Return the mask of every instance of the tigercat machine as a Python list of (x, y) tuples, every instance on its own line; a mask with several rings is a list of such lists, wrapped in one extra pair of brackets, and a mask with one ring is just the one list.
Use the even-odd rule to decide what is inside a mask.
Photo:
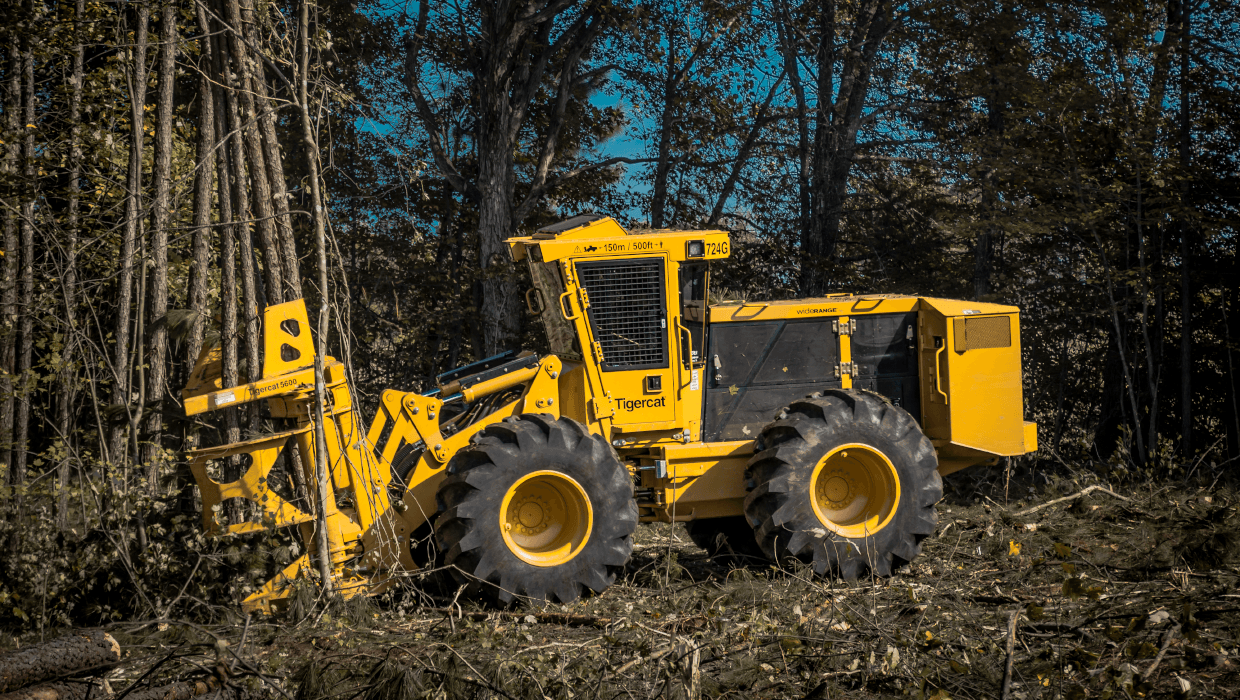
[(370, 428), (363, 432), (340, 361), (325, 357), (324, 428), (329, 476), (321, 494), (315, 477), (314, 346), (302, 300), (265, 309), (263, 376), (242, 386), (221, 387), (219, 349), (205, 350), (183, 394), (189, 416), (261, 400), (288, 430), (249, 441), (197, 450), (189, 458), (202, 496), (204, 528), (218, 536), (297, 526), (307, 552), (245, 601), (246, 610), (269, 611), (285, 597), (298, 574), (319, 569), (315, 506), (322, 502), (333, 588), (347, 596), (382, 591), (399, 572), (439, 563), (506, 602), (518, 597), (566, 602), (608, 588), (628, 559), (637, 522), (685, 521), (693, 540), (712, 554), (803, 559), (822, 575), (885, 575), (918, 555), (920, 541), (935, 529), (942, 474), (1036, 450), (1036, 425), (1023, 420), (1019, 315), (1017, 307), (899, 295), (840, 295), (791, 301), (707, 303), (711, 261), (730, 256), (729, 235), (722, 231), (662, 231), (631, 235), (609, 217), (579, 216), (509, 242), (513, 258), (528, 265), (533, 283), (524, 301), (544, 326), (551, 353), (509, 352), (441, 375), (430, 393), (385, 390)]

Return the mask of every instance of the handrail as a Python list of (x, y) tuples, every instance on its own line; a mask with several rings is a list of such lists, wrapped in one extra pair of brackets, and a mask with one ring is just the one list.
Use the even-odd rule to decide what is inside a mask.
[(682, 358), (691, 370), (695, 367), (692, 360), (693, 342), (692, 335), (690, 329), (682, 323), (680, 314), (673, 317), (675, 325), (678, 331), (678, 335), (682, 335), (687, 338), (688, 342), (686, 346), (690, 353), (688, 357)]
[(949, 403), (948, 396), (943, 390), (941, 386), (941, 365), (940, 356), (946, 349), (946, 338), (944, 338), (943, 345), (935, 352), (935, 386), (936, 390), (943, 398), (945, 406)]
[[(527, 308), (532, 315), (541, 315), (545, 310), (545, 302), (541, 290), (536, 287), (532, 287), (525, 293), (525, 300)], [(532, 298), (537, 300), (537, 310), (535, 310), (534, 305), (532, 301), (531, 294), (536, 295)]]
[[(573, 291), (566, 291), (560, 295), (558, 301), (561, 313), (565, 320), (572, 321), (576, 320), (580, 318), (580, 313), (574, 315), (570, 315), (565, 312), (563, 302), (564, 298), (571, 295)], [(570, 301), (570, 309), (571, 307), (571, 299)]]

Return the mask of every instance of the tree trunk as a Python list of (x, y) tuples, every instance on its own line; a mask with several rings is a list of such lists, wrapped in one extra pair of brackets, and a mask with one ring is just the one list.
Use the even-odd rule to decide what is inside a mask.
[(665, 228), (665, 210), (667, 195), (667, 184), (671, 168), (671, 134), (676, 113), (676, 95), (678, 88), (676, 64), (676, 39), (674, 27), (669, 27), (667, 33), (666, 75), (663, 86), (663, 107), (660, 119), (651, 208), (651, 227), (657, 229)]
[[(3, 334), (0, 338), (0, 471), (0, 481), (11, 479), (11, 459), (14, 413), (14, 374), (16, 362), (17, 324), (17, 282), (20, 257), (16, 210), (20, 209), (10, 201), (4, 209), (4, 250), (11, 252), (4, 256), (2, 264), (2, 288), (0, 295), (3, 317)], [(20, 114), (21, 110), (21, 73), (22, 59), (19, 40), (15, 32), (9, 35), (10, 64), (5, 106), (9, 138), (7, 143), (3, 170), (10, 182), (16, 180), (21, 144), (18, 136), (21, 132)], [(12, 186), (6, 194), (15, 194), (18, 190)]]
[[(222, 51), (223, 42), (217, 36), (211, 37), (220, 28), (210, 21), (202, 5), (197, 4), (199, 22), (208, 38), (203, 41), (210, 46), (210, 65), (213, 73), (212, 92), (215, 109), (215, 130), (226, 143), (215, 149), (217, 179), (217, 200), (220, 214), (221, 228), (219, 262), (221, 274), (220, 314), (221, 372), (221, 385), (225, 388), (239, 384), (239, 367), (237, 345), (238, 320), (237, 315), (236, 243), (240, 226), (235, 223), (232, 202), (233, 186), (231, 181), (234, 175), (230, 163), (230, 147), (236, 140), (229, 135), (229, 120), (231, 108), (225, 87)], [(226, 440), (231, 443), (240, 440), (239, 418), (236, 407), (226, 407), (224, 417)]]
[[(193, 216), (192, 261), (189, 273), (187, 307), (194, 312), (192, 325), (186, 342), (185, 367), (193, 368), (201, 352), (208, 314), (206, 306), (211, 283), (209, 273), (212, 232), (211, 224), (216, 137), (215, 121), (216, 115), (213, 87), (207, 71), (199, 75), (197, 100), (199, 109), (197, 151), (193, 201)], [(198, 5), (198, 13), (203, 35), (200, 39), (202, 55), (208, 72), (211, 67), (211, 42), (205, 12)]]
[(317, 561), (323, 592), (331, 593), (333, 585), (326, 517), (327, 505), (326, 499), (328, 472), (324, 406), (326, 395), (324, 372), (324, 360), (327, 350), (326, 340), (329, 328), (329, 300), (324, 215), (319, 177), (318, 147), (309, 113), (308, 96), (309, 48), (309, 0), (301, 0), (299, 8), (298, 37), (299, 54), (298, 103), (301, 113), (302, 133), (307, 156), (312, 203), (312, 223), (315, 239), (320, 303), (314, 371), (315, 385), (315, 441), (316, 509)]
[[(127, 175), (127, 193), (117, 292), (117, 310), (113, 364), (114, 383), (113, 404), (129, 406), (131, 402), (128, 372), (130, 365), (131, 307), (133, 299), (135, 251), (143, 207), (141, 201), (143, 144), (147, 73), (146, 62), (149, 16), (149, 7), (145, 2), (137, 6), (134, 46), (130, 49), (130, 70), (127, 75), (131, 102), (131, 129)], [(125, 446), (125, 428), (120, 425), (113, 426), (109, 438), (109, 453), (115, 469), (127, 462)]]
[(1183, 174), (1181, 213), (1179, 225), (1181, 236), (1180, 256), (1181, 260), (1181, 328), (1180, 363), (1181, 375), (1182, 456), (1189, 458), (1193, 455), (1193, 444), (1192, 333), (1192, 281), (1191, 277), (1193, 249), (1191, 243), (1193, 229), (1187, 213), (1189, 205), (1190, 190), (1188, 178), (1191, 171), (1191, 121), (1189, 88), (1191, 13), (1191, 3), (1180, 2), (1182, 10), (1181, 25), (1180, 148), (1181, 169)]
[[(798, 225), (797, 230), (800, 242), (808, 241), (810, 221), (810, 177), (809, 112), (804, 84), (800, 74), (798, 28), (793, 26), (791, 15), (785, 0), (778, 0), (775, 6), (778, 15), (776, 24), (785, 71), (788, 75), (795, 99), (795, 112), (797, 131), (797, 145)], [(802, 266), (809, 264), (803, 257)]]
[[(848, 179), (852, 166), (872, 71), (882, 44), (894, 25), (891, 9), (885, 0), (865, 0), (856, 8), (850, 35), (839, 56), (834, 48), (837, 23), (835, 0), (820, 0), (820, 23), (816, 58), (818, 66), (817, 86), (818, 102), (809, 190), (810, 218), (801, 242), (804, 259), (800, 283), (802, 295), (813, 296), (825, 293), (829, 287), (828, 266), (836, 259), (840, 228), (847, 196)], [(838, 62), (839, 83), (834, 84)]]
[[(31, 393), (34, 387), (34, 379), (32, 375), (34, 299), (34, 207), (37, 188), (35, 164), (37, 157), (34, 134), (35, 115), (34, 64), (33, 50), (28, 36), (23, 41), (23, 121), (26, 126), (23, 153), (23, 189), (19, 227), (21, 251), (19, 300), (20, 306), (20, 336), (15, 375), (17, 379), (13, 445), (12, 482), (19, 487), (17, 491), (18, 514), (21, 515), (27, 464)], [(34, 15), (34, 8), (31, 2), (30, 12)]]
[(75, 43), (71, 78), (70, 115), (69, 195), (67, 219), (64, 268), (62, 282), (65, 314), (63, 320), (64, 334), (60, 388), (57, 407), (57, 424), (63, 450), (57, 473), (57, 500), (56, 517), (58, 527), (63, 530), (68, 526), (68, 488), (73, 427), (73, 409), (76, 391), (75, 374), (73, 366), (77, 340), (77, 331), (75, 321), (76, 304), (77, 262), (76, 257), (79, 234), (80, 185), (82, 152), (81, 145), (81, 104), (84, 68), (84, 48), (81, 37), (82, 23), (85, 12), (85, 0), (76, 0), (74, 25)]
[[(246, 26), (238, 0), (227, 0), (228, 20), (235, 31), (227, 33), (235, 72), (235, 85), (242, 120), (242, 132), (248, 163), (247, 170), (252, 193), (251, 202), (263, 252), (263, 277), (267, 300), (274, 305), (284, 301), (282, 264), (283, 258), (277, 236), (272, 198), (264, 149), (261, 140), (254, 98), (256, 81), (262, 77), (253, 75), (250, 49), (243, 39)], [(242, 254), (246, 255), (245, 250), (251, 237), (247, 237), (243, 239)], [(252, 371), (250, 380), (254, 381), (259, 375)], [(254, 260), (252, 252), (248, 260)]]
[[(246, 150), (244, 146), (244, 130), (237, 104), (238, 76), (229, 68), (227, 42), (222, 38), (215, 46), (224, 86), (228, 87), (224, 94), (223, 106), (231, 133), (229, 158), (231, 166), (230, 179), (234, 220), (244, 221), (234, 228), (241, 262), (241, 279), (243, 295), (241, 326), (245, 345), (247, 381), (255, 381), (261, 373), (259, 346), (261, 342), (261, 331), (258, 314), (261, 305), (255, 272), (254, 257), (249, 219), (251, 202), (247, 186)], [(248, 411), (250, 428), (258, 428), (256, 404)], [(240, 63), (239, 57), (233, 55), (234, 62)], [(249, 174), (254, 175), (251, 167)]]
[(148, 314), (149, 352), (148, 359), (150, 370), (147, 387), (147, 405), (154, 407), (144, 427), (149, 440), (144, 444), (142, 460), (147, 467), (148, 487), (153, 495), (159, 493), (158, 482), (162, 456), (162, 407), (167, 379), (168, 355), (168, 338), (166, 321), (168, 293), (168, 228), (171, 218), (171, 161), (175, 74), (178, 34), (176, 22), (177, 7), (167, 1), (161, 11), (157, 106), (152, 179), (154, 192), (154, 199), (151, 217), (151, 243), (152, 265), (146, 305)]
[[(253, 68), (256, 107), (259, 112), (259, 125), (275, 216), (274, 222), (277, 233), (277, 247), (282, 260), (280, 267), (283, 272), (285, 285), (284, 300), (303, 298), (298, 258), (289, 210), (287, 189), (283, 166), (283, 161), (276, 130), (277, 117), (275, 106), (269, 96), (262, 62), (257, 60)], [(253, 15), (252, 0), (247, 0), (241, 6), (246, 35), (254, 45), (258, 46), (257, 33), (252, 28), (256, 26)]]

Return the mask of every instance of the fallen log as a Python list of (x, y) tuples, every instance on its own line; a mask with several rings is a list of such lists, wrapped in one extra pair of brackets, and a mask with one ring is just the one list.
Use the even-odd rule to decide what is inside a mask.
[[(7, 693), (22, 688), (26, 688), (50, 679), (65, 678), (95, 673), (109, 669), (121, 660), (120, 644), (108, 634), (101, 631), (80, 631), (52, 641), (12, 652), (0, 658), (0, 693)], [(88, 687), (77, 683), (74, 687)], [(48, 700), (56, 700), (49, 696)]]
[(69, 683), (57, 682), (40, 684), (0, 694), (0, 700), (94, 700), (108, 697), (103, 689), (96, 685), (89, 683)]

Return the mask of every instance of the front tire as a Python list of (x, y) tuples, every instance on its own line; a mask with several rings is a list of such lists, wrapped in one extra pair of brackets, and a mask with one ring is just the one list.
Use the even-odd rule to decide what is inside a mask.
[(527, 414), (509, 418), (482, 431), (474, 443), (452, 457), (437, 496), (440, 513), (435, 534), (459, 584), (478, 584), (505, 604), (520, 596), (539, 602), (555, 599), (564, 604), (577, 599), (585, 588), (598, 593), (610, 586), (629, 559), (638, 517), (631, 478), (610, 444), (575, 421), (543, 414)]
[(908, 412), (867, 391), (830, 390), (793, 403), (777, 421), (764, 428), (747, 472), (750, 490), (745, 501), (745, 513), (765, 554), (779, 561), (792, 557), (811, 564), (818, 575), (833, 573), (852, 580), (868, 572), (887, 577), (897, 565), (913, 560), (920, 553), (920, 542), (935, 531), (937, 520), (936, 504), (943, 494), (934, 447)]

